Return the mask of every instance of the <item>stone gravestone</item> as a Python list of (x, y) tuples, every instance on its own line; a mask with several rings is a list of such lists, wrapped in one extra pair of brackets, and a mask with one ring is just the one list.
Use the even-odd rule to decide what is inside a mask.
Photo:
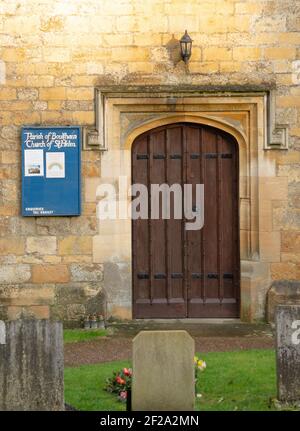
[(2, 343), (2, 345), (6, 344), (6, 326), (4, 321), (0, 321), (0, 346)]
[(276, 307), (276, 339), (277, 361), (277, 377), (278, 397), (279, 401), (286, 403), (300, 402), (300, 306), (294, 305), (281, 305)]
[(132, 411), (194, 411), (195, 393), (194, 354), (195, 347), (194, 341), (186, 331), (142, 331), (133, 339), (133, 371), (132, 394)]
[(63, 351), (63, 338), (62, 323), (45, 320), (26, 320), (20, 319), (15, 321), (0, 321), (0, 411), (43, 411), (64, 410), (64, 374)]

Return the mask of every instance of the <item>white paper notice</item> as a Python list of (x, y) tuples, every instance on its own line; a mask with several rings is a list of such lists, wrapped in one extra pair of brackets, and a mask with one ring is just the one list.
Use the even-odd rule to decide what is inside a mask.
[(43, 150), (25, 150), (24, 153), (24, 166), (25, 176), (44, 176), (44, 163)]
[(65, 178), (65, 153), (63, 152), (47, 152), (46, 155), (46, 177), (49, 178)]

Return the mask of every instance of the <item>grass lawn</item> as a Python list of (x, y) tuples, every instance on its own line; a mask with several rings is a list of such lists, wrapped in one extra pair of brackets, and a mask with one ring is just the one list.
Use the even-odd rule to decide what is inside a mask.
[(106, 330), (104, 329), (94, 329), (90, 330), (80, 329), (66, 329), (63, 331), (64, 335), (64, 343), (72, 343), (76, 342), (87, 341), (101, 337), (105, 336), (106, 334)]
[[(275, 354), (273, 350), (249, 350), (247, 351), (225, 352), (198, 354), (200, 358), (205, 360), (207, 364), (206, 370), (202, 373), (198, 390), (202, 394), (202, 398), (196, 400), (196, 410), (271, 410), (275, 408), (270, 406), (270, 399), (276, 397), (275, 362)], [(80, 410), (93, 410), (104, 411), (125, 410), (125, 405), (117, 400), (115, 396), (103, 390), (106, 378), (111, 376), (113, 371), (130, 366), (129, 361), (116, 362), (70, 368), (65, 368), (65, 401)]]

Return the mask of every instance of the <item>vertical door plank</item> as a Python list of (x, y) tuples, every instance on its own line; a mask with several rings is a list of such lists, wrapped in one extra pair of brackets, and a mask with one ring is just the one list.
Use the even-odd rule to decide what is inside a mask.
[[(149, 243), (148, 220), (137, 219), (133, 221), (132, 238), (133, 243), (132, 246), (133, 276), (133, 298), (134, 304), (140, 300), (149, 302), (150, 298), (150, 281), (148, 276), (149, 272), (149, 262), (150, 262), (148, 246), (144, 248), (144, 244), (148, 245)], [(147, 137), (144, 136), (138, 139), (133, 147), (132, 154), (132, 174), (134, 182), (148, 186), (148, 159), (146, 158), (147, 154)]]
[[(184, 274), (183, 252), (184, 238), (184, 227), (181, 219), (174, 219), (174, 197), (171, 193), (171, 217), (168, 221), (169, 240), (167, 253), (168, 255), (170, 282), (170, 301), (175, 304), (180, 304), (181, 309), (183, 308), (186, 315), (185, 289), (183, 273)], [(167, 156), (168, 172), (168, 185), (171, 186), (175, 184), (183, 185), (183, 174), (182, 165), (183, 157), (182, 134), (181, 126), (167, 128), (167, 144), (168, 152)]]

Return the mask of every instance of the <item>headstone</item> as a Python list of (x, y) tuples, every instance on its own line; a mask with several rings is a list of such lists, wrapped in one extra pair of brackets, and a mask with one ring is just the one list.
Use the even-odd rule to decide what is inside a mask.
[(0, 323), (0, 411), (45, 411), (64, 410), (64, 373), (63, 350), (63, 332), (61, 323), (47, 320), (28, 320), (21, 319), (14, 321), (8, 321)]
[(279, 401), (287, 403), (300, 402), (300, 306), (296, 305), (281, 305), (276, 307), (276, 339), (277, 361), (277, 377), (278, 397)]
[(193, 338), (185, 331), (142, 331), (133, 339), (133, 371), (132, 394), (132, 411), (194, 411), (195, 393), (194, 356), (195, 347)]
[(6, 344), (6, 326), (4, 321), (0, 321), (0, 345)]

